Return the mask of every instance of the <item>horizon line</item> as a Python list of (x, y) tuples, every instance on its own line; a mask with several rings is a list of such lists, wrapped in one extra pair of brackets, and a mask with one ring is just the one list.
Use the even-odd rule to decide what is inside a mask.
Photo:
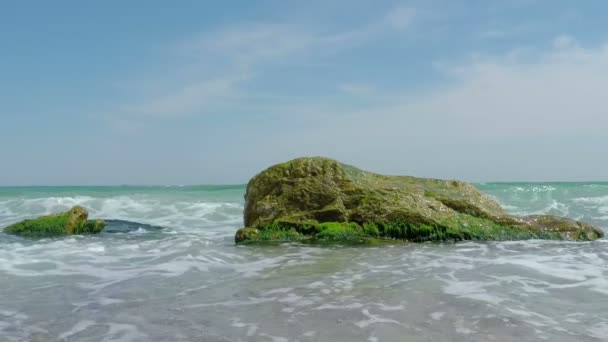
[[(37, 187), (41, 188), (62, 187), (179, 187), (202, 187), (206, 186), (211, 187), (238, 187), (245, 186), (249, 183), (210, 183), (206, 184), (67, 184), (45, 185), (35, 184), (25, 185), (21, 184), (17, 185), (0, 185), (0, 188), (18, 188)], [(471, 184), (478, 184), (482, 185), (487, 184), (556, 184), (579, 183), (608, 183), (608, 180), (576, 180), (566, 181), (562, 180), (554, 181), (541, 181), (528, 180), (524, 181), (464, 181)]]

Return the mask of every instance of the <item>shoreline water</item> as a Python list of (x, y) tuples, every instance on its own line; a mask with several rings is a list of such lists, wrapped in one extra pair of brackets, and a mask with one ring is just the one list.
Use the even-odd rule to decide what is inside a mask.
[[(89, 208), (92, 217), (124, 220), (165, 227), (161, 230), (142, 227), (125, 232), (34, 241), (0, 234), (0, 336), (8, 341), (51, 340), (187, 341), (201, 339), (208, 341), (252, 340), (256, 341), (323, 340), (342, 341), (363, 340), (394, 341), (407, 336), (413, 341), (440, 340), (601, 341), (608, 333), (608, 239), (584, 243), (553, 241), (474, 242), (376, 247), (316, 246), (289, 244), (274, 246), (234, 246), (233, 235), (242, 223), (244, 185), (223, 188), (189, 187), (120, 187), (0, 188), (0, 227), (25, 218), (61, 210), (78, 203)], [(608, 184), (487, 183), (476, 185), (484, 192), (497, 198), (509, 212), (516, 214), (550, 213), (586, 220), (608, 231)]]

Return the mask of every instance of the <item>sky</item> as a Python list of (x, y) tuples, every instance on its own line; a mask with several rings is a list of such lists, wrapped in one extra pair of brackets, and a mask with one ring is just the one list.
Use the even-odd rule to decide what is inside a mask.
[(374, 172), (474, 181), (608, 181), (608, 29), (606, 1), (517, 0), (333, 1), (168, 1), (152, 0), (62, 1), (0, 0), (0, 185), (221, 184), (244, 183), (265, 167), (300, 156), (327, 156)]

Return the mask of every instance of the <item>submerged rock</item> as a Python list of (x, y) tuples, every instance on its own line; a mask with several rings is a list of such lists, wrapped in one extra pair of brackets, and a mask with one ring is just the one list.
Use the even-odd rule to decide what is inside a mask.
[(271, 167), (252, 178), (247, 186), (244, 216), (245, 227), (236, 232), (235, 239), (237, 243), (261, 241), (324, 241), (374, 242), (395, 239), (415, 242), (432, 241), (488, 240), (552, 239), (593, 240), (603, 236), (602, 230), (589, 224), (565, 218), (547, 215), (519, 217), (506, 214), (497, 202), (466, 182), (418, 178), (406, 176), (387, 176), (364, 171), (326, 158), (301, 158)]
[(66, 212), (44, 216), (34, 219), (28, 219), (14, 224), (5, 228), (4, 232), (10, 234), (19, 235), (25, 237), (37, 238), (69, 235), (94, 234), (101, 232), (105, 226), (105, 222), (101, 220), (88, 220), (88, 213), (86, 209), (80, 206), (75, 206)]
[(103, 231), (104, 234), (123, 233), (131, 233), (156, 232), (160, 231), (164, 229), (163, 227), (142, 223), (130, 221), (115, 219), (106, 219), (104, 221), (106, 225)]

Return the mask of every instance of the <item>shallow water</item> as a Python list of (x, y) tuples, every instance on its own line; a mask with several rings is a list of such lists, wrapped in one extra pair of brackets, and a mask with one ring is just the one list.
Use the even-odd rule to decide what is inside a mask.
[[(0, 234), (0, 341), (379, 341), (608, 341), (608, 239), (582, 243), (552, 241), (422, 244), (376, 247), (321, 247), (288, 244), (277, 246), (234, 246), (233, 235), (242, 222), (243, 186), (225, 187), (136, 187), (0, 188), (0, 228), (24, 218), (66, 209), (77, 203), (88, 207), (93, 217), (142, 222), (138, 224), (113, 222), (112, 227), (123, 227), (100, 235), (33, 241)], [(586, 220), (608, 229), (608, 183), (557, 183), (553, 184), (479, 184), (479, 188), (497, 198), (512, 213), (553, 213)]]

